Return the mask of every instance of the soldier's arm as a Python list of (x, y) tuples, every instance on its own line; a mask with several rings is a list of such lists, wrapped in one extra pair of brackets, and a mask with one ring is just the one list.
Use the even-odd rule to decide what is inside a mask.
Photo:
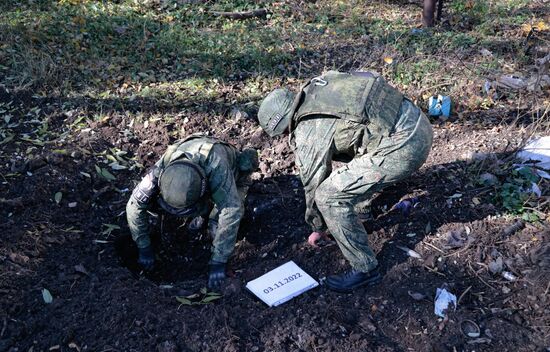
[(145, 248), (150, 246), (149, 225), (149, 221), (147, 211), (154, 198), (158, 195), (158, 182), (157, 184), (158, 170), (155, 168), (147, 174), (134, 189), (126, 207), (127, 221), (133, 239), (139, 248)]
[(320, 232), (327, 232), (327, 227), (323, 218), (315, 202), (315, 193), (318, 187), (330, 174), (331, 170), (330, 163), (326, 164), (321, 163), (315, 167), (307, 177), (303, 177), (302, 180), (304, 184), (304, 188), (306, 204), (305, 220), (311, 227), (313, 231)]
[[(216, 153), (214, 149), (209, 158), (209, 164), (206, 169), (208, 177), (209, 187), (212, 199), (217, 209), (218, 225), (215, 231), (212, 246), (212, 253), (211, 262), (226, 263), (233, 251), (239, 227), (240, 221), (244, 213), (244, 206), (236, 185), (232, 167), (227, 160), (223, 158), (224, 153)], [(213, 147), (216, 148), (224, 148), (220, 144)]]

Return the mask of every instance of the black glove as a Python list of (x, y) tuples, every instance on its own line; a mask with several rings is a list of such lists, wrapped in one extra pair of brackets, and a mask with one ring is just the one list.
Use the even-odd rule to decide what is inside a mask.
[(219, 290), (224, 282), (226, 275), (225, 273), (226, 265), (225, 263), (213, 262), (210, 264), (210, 268), (208, 282), (208, 288), (214, 290)]
[(138, 262), (141, 266), (142, 268), (146, 270), (150, 270), (153, 268), (155, 259), (153, 249), (149, 246), (144, 248), (139, 248), (139, 255)]

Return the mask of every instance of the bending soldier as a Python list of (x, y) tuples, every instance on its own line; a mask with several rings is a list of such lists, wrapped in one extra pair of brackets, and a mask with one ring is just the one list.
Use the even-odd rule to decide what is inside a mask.
[(210, 209), (208, 230), (213, 238), (208, 285), (211, 288), (219, 288), (224, 281), (226, 264), (234, 248), (240, 221), (244, 212), (243, 202), (248, 188), (248, 175), (258, 167), (258, 153), (252, 149), (244, 149), (241, 153), (234, 147), (217, 139), (203, 136), (192, 136), (169, 147), (162, 157), (135, 188), (127, 204), (127, 219), (130, 231), (139, 251), (138, 263), (146, 270), (150, 270), (154, 263), (154, 252), (151, 246), (147, 210), (156, 203), (167, 213), (179, 217), (188, 217), (207, 216)]
[[(259, 123), (270, 136), (277, 136), (289, 129), (291, 145), (305, 190), (306, 206), (305, 220), (314, 229), (307, 241), (314, 246), (318, 239), (327, 238), (327, 230), (332, 234), (352, 269), (341, 274), (329, 276), (326, 282), (329, 288), (342, 292), (349, 292), (361, 286), (375, 283), (381, 280), (376, 257), (368, 244), (367, 234), (354, 209), (355, 204), (369, 200), (374, 194), (389, 185), (404, 179), (418, 169), (426, 160), (432, 145), (432, 129), (428, 119), (413, 103), (379, 77), (365, 72), (344, 73), (329, 71), (324, 75), (314, 78), (304, 85), (297, 94), (285, 89), (278, 89), (270, 93), (262, 102), (258, 114)], [(333, 160), (347, 162), (344, 166), (334, 171), (330, 165)]]

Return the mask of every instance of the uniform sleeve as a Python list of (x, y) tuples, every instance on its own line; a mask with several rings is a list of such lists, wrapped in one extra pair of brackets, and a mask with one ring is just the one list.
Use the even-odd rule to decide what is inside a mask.
[(159, 192), (157, 180), (158, 174), (156, 167), (146, 175), (134, 189), (126, 207), (127, 222), (133, 239), (139, 248), (144, 248), (150, 246), (149, 225), (149, 221), (147, 211), (154, 198), (157, 198)]
[(230, 158), (226, 157), (223, 151), (224, 146), (216, 144), (208, 159), (209, 163), (206, 169), (211, 196), (217, 210), (217, 228), (215, 231), (212, 246), (212, 251), (211, 262), (215, 262), (226, 263), (233, 252), (241, 219), (244, 213), (244, 206), (236, 185), (235, 176), (235, 165), (231, 164)]
[[(313, 231), (326, 231), (327, 227), (323, 218), (315, 202), (315, 193), (318, 187), (331, 173), (331, 168), (330, 163), (320, 163), (311, 168), (303, 167), (310, 172), (302, 176), (302, 181), (304, 185), (305, 199), (306, 203), (305, 220), (311, 227)], [(297, 160), (298, 165), (310, 166), (307, 159), (304, 164)]]
[(318, 187), (330, 174), (332, 170), (332, 144), (334, 133), (336, 119), (313, 119), (313, 120), (301, 122), (293, 133), (293, 140), (296, 163), (299, 169), (302, 182), (304, 187), (306, 204), (305, 220), (311, 227), (315, 231), (327, 231), (327, 226), (315, 202), (315, 194)]

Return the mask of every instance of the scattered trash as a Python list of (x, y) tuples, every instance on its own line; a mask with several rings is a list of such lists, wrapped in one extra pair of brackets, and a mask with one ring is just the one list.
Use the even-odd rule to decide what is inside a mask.
[(493, 274), (500, 274), (498, 273), (502, 272), (504, 263), (502, 257), (498, 257), (496, 260), (492, 261), (488, 264), (488, 267), (489, 271)]
[(472, 340), (470, 340), (466, 343), (471, 344), (486, 343), (490, 343), (493, 341), (489, 338), (482, 337), (474, 339)]
[(81, 350), (80, 348), (76, 343), (72, 342), (68, 344), (68, 347), (72, 349), (76, 349), (77, 351), (78, 352), (82, 351)]
[(417, 301), (420, 301), (426, 299), (426, 295), (418, 292), (413, 292), (409, 290), (408, 293), (410, 297)]
[(550, 175), (546, 170), (550, 170), (550, 136), (544, 136), (546, 137), (536, 138), (531, 141), (517, 153), (517, 157), (524, 163), (518, 166), (533, 166), (537, 170), (535, 170), (538, 175), (546, 179), (550, 179)]
[(540, 188), (536, 183), (532, 182), (531, 185), (531, 192), (536, 195), (536, 196), (540, 198), (542, 196), (542, 192)]
[(487, 57), (493, 57), (493, 53), (489, 50), (485, 48), (481, 48), (480, 51), (481, 55)]
[(419, 204), (419, 200), (417, 196), (412, 198), (405, 199), (401, 201), (400, 201), (391, 207), (390, 211), (396, 209), (400, 210), (402, 214), (406, 217), (408, 217), (409, 216), (412, 209), (414, 207), (418, 204)]
[(69, 204), (68, 202), (68, 207), (71, 208), (75, 208), (77, 206), (77, 202), (70, 202)]
[(498, 87), (514, 90), (520, 90), (537, 91), (540, 89), (548, 87), (550, 84), (550, 76), (546, 75), (542, 75), (536, 74), (526, 79), (526, 78), (514, 76), (509, 76), (505, 75), (498, 77), (494, 83)]
[(427, 33), (424, 29), (420, 28), (414, 28), (411, 30), (411, 34), (416, 35), (423, 35)]
[(53, 298), (49, 290), (45, 288), (43, 289), (42, 290), (42, 295), (43, 299), (46, 304), (49, 304), (53, 302)]
[(488, 186), (497, 184), (498, 182), (498, 178), (494, 175), (490, 173), (486, 172), (479, 176), (479, 181), (483, 184)]
[(518, 90), (519, 89), (523, 89), (527, 87), (527, 83), (525, 79), (517, 76), (502, 75), (496, 79), (496, 84), (497, 86), (505, 88)]
[(437, 288), (436, 293), (434, 312), (439, 317), (445, 318), (448, 310), (451, 309), (455, 310), (457, 305), (457, 299), (455, 295), (451, 293), (445, 288)]
[(502, 277), (507, 280), (510, 281), (515, 281), (517, 280), (517, 276), (516, 276), (510, 272), (506, 271), (503, 271), (502, 273)]
[(249, 117), (248, 113), (244, 111), (239, 109), (239, 108), (234, 107), (230, 110), (229, 115), (229, 117), (235, 120), (247, 119)]
[(503, 234), (504, 237), (508, 237), (515, 233), (516, 232), (523, 229), (525, 226), (525, 222), (521, 219), (504, 229)]
[(470, 243), (472, 240), (468, 235), (468, 231), (466, 230), (450, 230), (452, 231), (448, 231), (446, 235), (447, 239), (447, 243), (445, 245), (446, 248), (451, 249), (459, 248), (464, 246)]
[(449, 119), (451, 111), (451, 100), (449, 96), (438, 95), (437, 97), (433, 96), (429, 98), (428, 105), (428, 112), (430, 116), (442, 116)]
[(420, 254), (413, 250), (403, 246), (397, 245), (396, 246), (396, 247), (404, 251), (408, 256), (419, 259), (422, 259), (422, 257)]
[(460, 327), (463, 334), (468, 337), (473, 338), (478, 338), (480, 335), (480, 327), (474, 321), (470, 320), (465, 320), (460, 323)]

